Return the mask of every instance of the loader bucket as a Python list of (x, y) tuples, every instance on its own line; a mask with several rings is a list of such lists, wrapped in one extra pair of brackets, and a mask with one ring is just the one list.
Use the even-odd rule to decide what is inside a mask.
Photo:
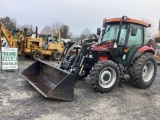
[(35, 88), (44, 96), (47, 98), (51, 98), (61, 100), (68, 101), (72, 101), (74, 97), (74, 75), (71, 73), (65, 71), (56, 67), (54, 67), (40, 60), (38, 61), (37, 61), (23, 71), (22, 74), (26, 76), (28, 78), (27, 81)]

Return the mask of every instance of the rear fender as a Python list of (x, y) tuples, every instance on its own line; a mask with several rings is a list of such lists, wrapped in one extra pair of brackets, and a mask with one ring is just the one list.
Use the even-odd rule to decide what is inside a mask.
[(143, 53), (147, 51), (153, 53), (151, 54), (155, 54), (155, 52), (153, 48), (148, 46), (144, 46), (140, 47), (137, 51), (141, 53)]
[(131, 62), (131, 65), (135, 59), (143, 54), (143, 53), (148, 52), (153, 54), (154, 56), (155, 52), (154, 49), (151, 47), (147, 46), (143, 46), (139, 48), (138, 48), (137, 52), (133, 55)]

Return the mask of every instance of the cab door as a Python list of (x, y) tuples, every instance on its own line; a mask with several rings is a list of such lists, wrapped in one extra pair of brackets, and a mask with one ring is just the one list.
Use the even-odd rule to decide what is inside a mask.
[[(123, 59), (123, 63), (125, 66), (130, 65), (131, 60), (133, 55), (136, 53), (137, 49), (143, 45), (144, 37), (143, 32), (144, 34), (144, 27), (139, 25), (131, 24), (129, 28), (129, 33), (127, 38), (129, 39), (126, 41), (126, 45), (124, 49), (124, 50), (123, 54), (124, 52), (122, 59)], [(136, 34), (134, 35), (132, 34), (132, 30), (135, 29), (136, 29)]]

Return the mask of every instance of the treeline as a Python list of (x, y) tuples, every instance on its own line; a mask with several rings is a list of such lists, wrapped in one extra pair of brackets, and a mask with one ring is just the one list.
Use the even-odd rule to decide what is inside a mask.
[[(41, 29), (40, 34), (50, 35), (52, 31), (53, 28), (57, 28), (61, 29), (61, 37), (65, 39), (81, 40), (85, 38), (91, 34), (90, 30), (87, 28), (84, 29), (80, 35), (73, 35), (70, 31), (70, 27), (68, 25), (60, 23), (56, 22), (58, 23), (54, 23), (51, 25), (44, 26), (42, 30)], [(8, 29), (18, 29), (22, 31), (25, 29), (23, 28), (26, 28), (30, 34), (34, 32), (35, 32), (35, 27), (34, 29), (33, 25), (29, 25), (25, 24), (26, 25), (20, 25), (16, 23), (18, 22), (14, 19), (7, 16), (8, 17), (0, 18), (4, 26)]]

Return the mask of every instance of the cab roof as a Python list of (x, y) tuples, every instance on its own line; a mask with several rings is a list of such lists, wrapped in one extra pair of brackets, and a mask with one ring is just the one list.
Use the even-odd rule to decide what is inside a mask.
[[(147, 27), (149, 27), (148, 23), (135, 19), (129, 18), (128, 18), (123, 21), (125, 22), (132, 23), (141, 25)], [(109, 19), (107, 19), (103, 22), (107, 23), (120, 22), (122, 18), (113, 18)]]

